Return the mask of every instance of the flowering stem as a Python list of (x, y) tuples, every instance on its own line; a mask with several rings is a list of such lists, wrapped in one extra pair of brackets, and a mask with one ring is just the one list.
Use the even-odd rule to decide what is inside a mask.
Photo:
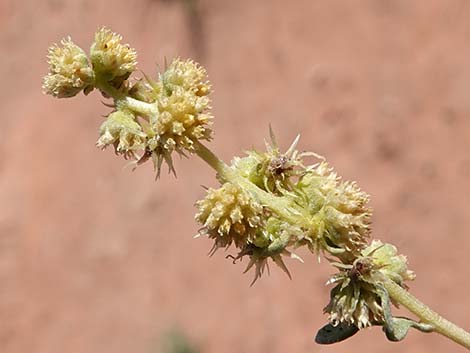
[[(197, 139), (206, 139), (212, 133), (209, 95), (212, 86), (205, 79), (206, 71), (195, 62), (175, 59), (157, 81), (148, 80), (148, 84), (130, 86), (128, 79), (137, 66), (135, 50), (121, 43), (121, 36), (102, 27), (95, 35), (95, 40), (90, 49), (90, 58), (69, 39), (63, 39), (61, 46), (53, 45), (48, 52), (49, 73), (44, 79), (43, 90), (57, 98), (73, 97), (81, 92), (88, 93), (95, 87), (107, 98), (113, 98), (112, 112), (100, 129), (99, 147), (113, 146), (117, 154), (136, 157), (139, 163), (151, 159), (159, 173), (164, 161), (174, 173), (172, 153), (195, 153), (215, 170), (221, 184), (228, 183), (219, 190), (209, 190), (215, 195), (198, 202), (199, 212), (196, 218), (206, 228), (208, 237), (216, 240), (213, 250), (234, 243), (240, 251), (235, 260), (249, 254), (250, 262), (246, 271), (255, 266), (255, 280), (260, 277), (270, 258), (291, 277), (280, 255), (293, 255), (285, 247), (308, 244), (311, 251), (321, 250), (338, 258), (333, 264), (341, 272), (330, 279), (330, 283), (341, 282), (333, 289), (330, 303), (326, 308), (331, 321), (348, 322), (349, 329), (331, 324), (320, 330), (319, 343), (333, 343), (348, 337), (370, 323), (370, 319), (383, 325), (388, 339), (395, 341), (403, 339), (411, 326), (425, 332), (436, 331), (470, 350), (470, 333), (443, 318), (394, 282), (414, 278), (413, 273), (406, 268), (405, 258), (397, 253), (393, 245), (374, 242), (365, 248), (369, 230), (370, 210), (366, 205), (369, 197), (353, 183), (341, 181), (325, 162), (309, 167), (303, 167), (302, 157), (310, 154), (296, 151), (297, 138), (285, 154), (280, 154), (271, 131), (272, 145), (267, 146), (267, 155), (253, 154), (254, 159), (244, 166), (239, 164), (227, 165)], [(406, 307), (420, 318), (420, 322), (392, 316), (390, 310), (390, 298)], [(385, 275), (383, 279), (374, 276), (373, 270)], [(381, 307), (375, 299), (381, 300)]]
[[(303, 209), (299, 207), (294, 203), (278, 197), (264, 191), (248, 180), (239, 175), (234, 169), (229, 167), (222, 161), (209, 149), (197, 140), (193, 141), (196, 154), (213, 168), (219, 175), (223, 179), (236, 184), (240, 186), (251, 194), (258, 202), (269, 207), (269, 208), (291, 224), (304, 225), (308, 227), (308, 216)], [(158, 109), (154, 104), (148, 103), (129, 97), (124, 93), (114, 87), (104, 80), (97, 79), (94, 85), (101, 91), (114, 99), (116, 107), (129, 109), (138, 114), (145, 116), (153, 116), (155, 119), (158, 115)]]
[[(195, 153), (217, 172), (221, 178), (230, 182), (237, 184), (247, 191), (259, 202), (269, 208), (291, 224), (304, 225), (308, 228), (308, 216), (303, 209), (299, 207), (294, 203), (282, 198), (277, 197), (264, 191), (248, 180), (239, 175), (234, 169), (229, 167), (222, 161), (209, 149), (197, 140), (193, 141)], [(113, 98), (117, 107), (130, 109), (134, 112), (144, 116), (153, 116), (154, 118), (158, 116), (158, 108), (153, 104), (144, 102), (127, 96), (122, 92), (115, 88), (105, 81), (97, 80), (94, 85), (107, 95)]]
[(431, 324), (433, 327), (433, 331), (445, 336), (470, 350), (470, 333), (466, 331), (442, 317), (427, 306), (421, 302), (407, 291), (393, 281), (385, 277), (383, 284), (388, 292), (390, 297), (397, 303), (401, 304), (413, 313), (425, 323)]

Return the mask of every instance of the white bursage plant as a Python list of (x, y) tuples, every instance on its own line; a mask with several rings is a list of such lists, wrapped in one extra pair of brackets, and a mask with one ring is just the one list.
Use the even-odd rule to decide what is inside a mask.
[[(290, 277), (285, 258), (301, 259), (293, 251), (304, 246), (318, 257), (322, 255), (339, 271), (326, 282), (332, 286), (330, 300), (324, 310), (331, 322), (319, 330), (315, 339), (317, 343), (326, 344), (338, 342), (351, 336), (361, 329), (374, 325), (382, 326), (387, 338), (392, 341), (402, 340), (411, 327), (426, 332), (439, 333), (470, 349), (470, 334), (442, 317), (420, 302), (407, 291), (406, 282), (414, 279), (414, 273), (408, 269), (406, 256), (398, 255), (395, 246), (371, 239), (369, 196), (353, 182), (343, 181), (320, 155), (297, 151), (298, 136), (285, 153), (280, 150), (272, 132), (265, 151), (248, 151), (244, 157), (236, 157), (227, 165), (202, 143), (212, 139), (212, 116), (209, 96), (211, 89), (205, 69), (193, 61), (176, 58), (155, 78), (144, 77), (131, 81), (131, 75), (137, 68), (136, 51), (129, 46), (121, 43), (122, 37), (106, 28), (101, 28), (96, 33), (88, 55), (69, 38), (50, 48), (48, 53), (49, 73), (44, 77), (43, 92), (59, 98), (73, 97), (82, 91), (86, 94), (97, 88), (105, 98), (111, 99), (112, 110), (100, 127), (97, 146), (101, 148), (112, 146), (116, 154), (133, 160), (136, 166), (152, 160), (158, 179), (163, 163), (167, 164), (171, 172), (175, 173), (172, 158), (175, 153), (183, 156), (198, 155), (215, 170), (221, 187), (207, 190), (206, 198), (196, 202), (196, 221), (202, 225), (197, 236), (206, 236), (214, 242), (210, 254), (214, 254), (219, 248), (236, 248), (237, 253), (231, 257), (234, 263), (246, 256), (249, 260), (245, 272), (253, 268), (255, 273), (253, 283), (261, 277), (271, 260)], [(403, 305), (418, 317), (419, 321), (391, 315), (391, 305)], [(304, 161), (311, 156), (317, 162), (309, 165)]]

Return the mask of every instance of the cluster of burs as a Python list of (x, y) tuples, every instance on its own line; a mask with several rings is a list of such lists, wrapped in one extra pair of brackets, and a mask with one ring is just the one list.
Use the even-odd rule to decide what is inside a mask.
[(82, 91), (87, 94), (96, 88), (102, 91), (104, 95), (114, 97), (114, 111), (108, 115), (100, 130), (100, 137), (96, 144), (102, 148), (112, 145), (117, 153), (127, 158), (136, 158), (140, 151), (139, 164), (150, 158), (159, 172), (164, 160), (174, 172), (171, 156), (173, 152), (183, 155), (194, 150), (193, 141), (210, 140), (212, 132), (209, 99), (210, 85), (202, 80), (207, 76), (205, 70), (192, 61), (173, 60), (156, 81), (146, 77), (131, 84), (128, 79), (137, 66), (137, 56), (134, 49), (121, 43), (122, 37), (103, 27), (96, 32), (89, 56), (69, 38), (63, 40), (60, 45), (54, 45), (49, 49), (48, 60), (50, 71), (44, 79), (43, 88), (44, 92), (59, 98), (73, 97)]
[[(214, 241), (212, 253), (221, 248), (235, 247), (238, 251), (233, 258), (234, 262), (244, 257), (249, 258), (247, 269), (255, 268), (255, 282), (267, 269), (268, 261), (272, 261), (290, 276), (284, 261), (286, 257), (298, 258), (293, 251), (304, 246), (317, 256), (323, 254), (339, 271), (327, 282), (334, 285), (329, 303), (325, 309), (333, 326), (345, 323), (359, 329), (374, 324), (384, 324), (390, 303), (384, 300), (382, 283), (385, 277), (404, 287), (404, 281), (413, 279), (415, 274), (407, 269), (406, 257), (397, 254), (395, 246), (370, 239), (371, 209), (367, 206), (369, 198), (355, 183), (342, 181), (321, 157), (312, 153), (299, 152), (296, 148), (298, 138), (286, 152), (281, 152), (272, 133), (264, 151), (250, 151), (243, 157), (235, 158), (225, 171), (218, 173), (219, 189), (208, 189), (206, 197), (196, 203), (198, 210), (196, 219), (202, 225), (199, 235), (205, 235)], [(203, 140), (209, 141), (212, 136), (209, 94), (211, 90), (204, 69), (192, 61), (172, 60), (155, 79), (147, 77), (131, 81), (130, 76), (136, 69), (136, 52), (127, 45), (122, 44), (120, 36), (107, 29), (98, 30), (88, 55), (68, 38), (49, 49), (48, 59), (50, 71), (44, 80), (43, 88), (45, 92), (59, 98), (76, 96), (81, 91), (88, 95), (95, 87), (106, 97), (113, 98), (112, 111), (101, 126), (97, 145), (103, 148), (111, 145), (117, 154), (133, 159), (137, 165), (151, 158), (158, 173), (164, 161), (173, 172), (172, 154), (190, 155), (196, 153), (195, 146)], [(315, 158), (316, 164), (305, 165), (304, 158)]]

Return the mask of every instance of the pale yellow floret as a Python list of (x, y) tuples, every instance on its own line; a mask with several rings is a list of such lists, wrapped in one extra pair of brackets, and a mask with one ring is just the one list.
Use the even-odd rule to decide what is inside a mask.
[(167, 90), (172, 91), (177, 87), (179, 87), (185, 90), (194, 92), (198, 96), (205, 96), (209, 94), (211, 90), (210, 82), (205, 81), (207, 74), (205, 69), (192, 60), (182, 60), (176, 57), (170, 64), (161, 77), (164, 86)]
[(107, 81), (119, 78), (126, 79), (136, 69), (137, 63), (137, 52), (127, 44), (121, 44), (122, 38), (121, 36), (104, 27), (96, 32), (94, 42), (91, 47), (90, 52), (91, 61), (96, 74), (101, 78)]
[(48, 55), (49, 73), (44, 77), (43, 88), (44, 93), (60, 98), (65, 98), (74, 96), (83, 90), (89, 91), (92, 87), (94, 76), (92, 69), (89, 65), (87, 56), (83, 50), (72, 42), (69, 37), (62, 40), (60, 45), (54, 45), (49, 48)]

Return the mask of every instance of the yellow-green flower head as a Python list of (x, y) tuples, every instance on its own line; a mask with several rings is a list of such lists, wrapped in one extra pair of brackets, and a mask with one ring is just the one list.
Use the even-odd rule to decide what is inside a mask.
[(285, 153), (280, 152), (273, 133), (271, 130), (271, 143), (266, 143), (266, 152), (250, 151), (247, 152), (248, 156), (243, 158), (235, 157), (233, 161), (234, 167), (238, 170), (241, 175), (249, 180), (260, 188), (268, 192), (280, 195), (292, 190), (293, 186), (293, 178), (303, 175), (309, 169), (303, 165), (303, 157), (314, 154), (308, 153), (300, 153), (295, 149), (300, 137), (299, 135)]
[(123, 157), (135, 157), (137, 151), (145, 149), (146, 135), (142, 130), (141, 126), (136, 122), (133, 113), (122, 111), (115, 111), (109, 115), (100, 128), (100, 137), (97, 142), (97, 147), (104, 148), (109, 145), (113, 145), (116, 153), (125, 155)]
[(370, 231), (371, 210), (367, 205), (370, 197), (353, 182), (342, 182), (325, 161), (321, 162), (302, 176), (294, 189), (298, 197), (298, 202), (303, 204), (310, 215), (307, 232), (310, 240), (311, 249), (326, 251), (344, 260), (353, 259), (366, 246)]
[(182, 60), (176, 57), (171, 63), (166, 70), (161, 76), (161, 79), (165, 88), (169, 94), (179, 87), (186, 91), (190, 91), (199, 96), (207, 96), (211, 91), (211, 87), (209, 81), (207, 81), (206, 70), (195, 62), (191, 60), (182, 61)]
[(406, 256), (397, 255), (397, 249), (393, 245), (374, 240), (351, 265), (338, 263), (332, 263), (341, 271), (332, 277), (327, 283), (336, 284), (331, 293), (330, 302), (324, 311), (329, 314), (331, 323), (345, 322), (356, 325), (359, 329), (375, 323), (384, 324), (384, 309), (380, 292), (381, 282), (387, 277), (401, 286), (405, 286), (404, 281), (414, 279), (414, 273), (407, 268)]
[[(163, 91), (157, 96), (156, 104), (158, 111), (158, 115), (150, 119), (149, 136), (147, 150), (151, 155), (159, 175), (162, 162), (166, 161), (170, 168), (170, 170), (174, 172), (171, 156), (173, 152), (183, 155), (187, 152), (192, 153), (194, 150), (194, 142), (202, 140), (210, 141), (212, 137), (212, 117), (210, 114), (210, 102), (208, 97), (204, 95), (199, 95), (197, 90), (191, 85), (177, 79), (179, 77), (175, 73), (170, 81), (181, 83), (180, 85), (172, 85), (172, 89), (166, 89), (168, 84), (162, 81)], [(183, 70), (180, 66), (188, 65), (191, 68), (190, 72), (195, 70), (191, 61), (187, 62), (179, 62), (177, 72)], [(192, 77), (192, 75), (182, 75), (183, 78)], [(166, 73), (162, 75), (162, 80), (166, 79), (165, 78)], [(157, 84), (155, 90), (161, 88)], [(174, 70), (171, 64), (169, 70)], [(195, 80), (187, 80), (191, 83)]]
[(374, 268), (382, 275), (392, 280), (398, 284), (404, 287), (404, 282), (412, 280), (415, 278), (415, 273), (407, 268), (407, 259), (405, 255), (397, 255), (397, 249), (394, 245), (386, 243), (385, 244), (378, 240), (373, 240), (371, 244), (362, 251), (362, 255), (371, 259)]
[(250, 239), (254, 238), (256, 233), (262, 225), (263, 209), (261, 205), (253, 200), (245, 191), (238, 186), (232, 183), (225, 183), (218, 189), (208, 189), (206, 197), (195, 204), (199, 211), (195, 218), (203, 227), (200, 233), (205, 234), (215, 241), (211, 254), (219, 248), (224, 248), (228, 247), (233, 243), (239, 248), (244, 247)]
[(93, 82), (94, 78), (93, 71), (90, 66), (85, 52), (79, 47), (73, 43), (69, 37), (62, 40), (60, 45), (54, 45), (49, 48), (48, 55), (49, 73), (44, 77), (43, 84), (43, 89), (44, 93), (49, 94), (55, 97), (62, 98), (73, 97), (83, 90), (87, 93), (93, 89)]
[(95, 72), (96, 76), (107, 81), (116, 80), (126, 80), (132, 72), (135, 71), (137, 64), (137, 55), (135, 50), (126, 44), (121, 44), (122, 38), (121, 36), (104, 27), (96, 32), (94, 42), (91, 47), (90, 52), (90, 56), (93, 68)]
[(236, 257), (231, 256), (235, 262), (245, 257), (249, 257), (249, 262), (244, 272), (255, 269), (255, 275), (252, 284), (261, 277), (268, 265), (269, 258), (291, 278), (290, 274), (284, 262), (283, 257), (287, 257), (302, 260), (287, 248), (296, 245), (297, 239), (303, 234), (300, 229), (270, 215), (269, 211), (256, 202), (241, 188), (237, 185), (228, 182), (218, 189), (209, 189), (206, 198), (195, 203), (199, 210), (195, 219), (204, 226), (199, 234), (205, 234), (215, 242), (210, 252), (211, 256), (218, 248), (227, 248), (234, 244), (239, 250)]

